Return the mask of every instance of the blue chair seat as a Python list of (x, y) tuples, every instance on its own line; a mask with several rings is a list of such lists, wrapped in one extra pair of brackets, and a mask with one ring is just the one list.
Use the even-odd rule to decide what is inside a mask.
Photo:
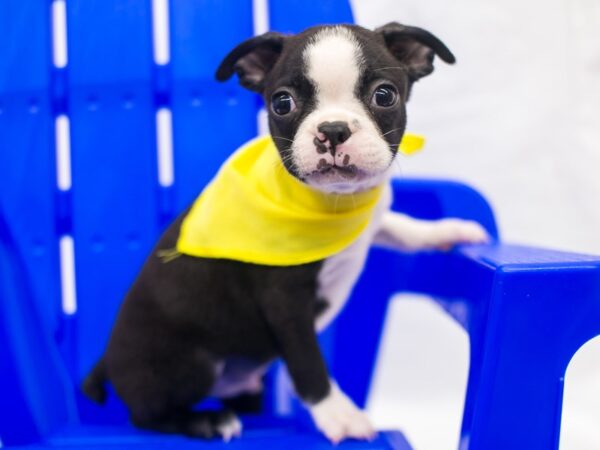
[[(54, 434), (41, 443), (24, 447), (13, 447), (31, 450), (67, 449), (89, 450), (114, 449), (128, 449), (161, 450), (171, 448), (181, 450), (254, 450), (276, 449), (299, 450), (322, 450), (331, 449), (332, 445), (320, 434), (300, 426), (294, 420), (269, 426), (263, 422), (259, 426), (247, 426), (242, 439), (235, 439), (227, 443), (219, 440), (203, 441), (183, 437), (145, 433), (130, 427), (73, 427)], [(338, 444), (335, 448), (342, 450), (410, 450), (411, 448), (402, 434), (396, 431), (381, 431), (373, 442), (364, 442), (349, 440)]]

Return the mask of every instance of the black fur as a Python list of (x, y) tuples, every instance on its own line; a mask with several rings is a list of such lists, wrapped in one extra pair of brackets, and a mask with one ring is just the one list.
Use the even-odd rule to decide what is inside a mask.
[(213, 417), (192, 412), (192, 406), (209, 394), (215, 380), (216, 364), (241, 357), (253, 361), (256, 368), (282, 355), (294, 380), (297, 392), (307, 402), (319, 401), (329, 392), (329, 378), (318, 347), (314, 326), (316, 311), (323, 306), (316, 298), (316, 277), (321, 266), (320, 262), (290, 267), (274, 267), (249, 264), (228, 260), (197, 258), (183, 255), (167, 263), (157, 256), (160, 250), (174, 248), (185, 212), (173, 223), (159, 241), (124, 301), (115, 324), (104, 356), (84, 382), (83, 390), (93, 401), (104, 402), (103, 382), (109, 380), (130, 411), (132, 422), (140, 427), (210, 437), (216, 433), (215, 428), (220, 422)]
[(253, 91), (261, 92), (264, 87), (265, 77), (281, 54), (282, 49), (285, 36), (279, 33), (273, 32), (269, 32), (262, 35), (257, 36), (242, 43), (229, 53), (217, 69), (216, 76), (217, 80), (222, 81), (228, 79), (235, 73), (237, 74), (241, 85)]
[(241, 414), (250, 414), (259, 413), (262, 411), (263, 403), (263, 397), (262, 393), (246, 393), (230, 398), (226, 398), (222, 400), (225, 407)]

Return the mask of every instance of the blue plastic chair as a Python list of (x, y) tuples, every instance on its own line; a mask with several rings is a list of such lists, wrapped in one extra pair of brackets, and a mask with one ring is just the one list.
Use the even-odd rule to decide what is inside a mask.
[[(3, 38), (0, 55), (0, 439), (5, 447), (26, 445), (30, 448), (114, 448), (141, 447), (219, 448), (224, 445), (140, 432), (127, 425), (126, 410), (113, 394), (105, 408), (94, 405), (80, 395), (77, 385), (102, 351), (121, 299), (163, 227), (196, 196), (231, 150), (256, 134), (256, 115), (261, 101), (232, 82), (222, 85), (213, 81), (213, 72), (221, 57), (236, 43), (252, 34), (252, 1), (170, 0), (171, 60), (165, 67), (152, 62), (151, 6), (148, 0), (67, 0), (69, 64), (63, 70), (52, 66), (50, 6), (46, 1), (4, 0), (0, 7), (0, 28)], [(583, 343), (600, 333), (600, 258), (500, 244), (459, 248), (451, 252), (408, 255), (373, 249), (365, 272), (343, 314), (321, 340), (328, 362), (341, 387), (361, 405), (365, 403), (388, 301), (396, 293), (406, 291), (429, 293), (470, 332), (471, 362), (460, 446), (464, 449), (549, 449), (558, 447), (563, 377), (570, 358)], [(492, 211), (482, 196), (464, 185), (450, 182), (406, 180), (395, 182), (395, 208), (421, 218), (462, 217), (480, 221), (494, 237), (498, 235)], [(228, 449), (301, 448), (331, 448), (295, 408), (283, 418), (275, 406), (282, 396), (272, 388), (264, 416), (248, 420), (244, 438), (227, 445)], [(283, 31), (296, 31), (316, 23), (350, 22), (353, 18), (346, 0), (270, 0), (271, 28)], [(157, 178), (155, 113), (160, 107), (172, 110), (175, 183), (161, 187)], [(55, 152), (55, 119), (64, 115), (70, 119), (72, 186), (57, 187)], [(77, 311), (63, 311), (60, 247), (73, 238), (76, 267)], [(400, 432), (386, 432), (373, 443), (344, 442), (340, 448), (410, 449)]]

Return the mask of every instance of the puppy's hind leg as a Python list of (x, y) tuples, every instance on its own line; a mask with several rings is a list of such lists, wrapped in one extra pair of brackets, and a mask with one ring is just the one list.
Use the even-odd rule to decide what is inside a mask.
[(257, 414), (263, 411), (263, 404), (264, 390), (263, 381), (270, 362), (257, 362), (240, 358), (230, 358), (224, 363), (224, 368), (212, 390), (212, 394), (221, 399), (222, 404), (228, 409), (240, 414)]
[(215, 381), (215, 364), (209, 356), (196, 349), (192, 354), (176, 354), (158, 364), (140, 366), (138, 370), (130, 371), (126, 379), (114, 385), (129, 408), (131, 421), (137, 427), (164, 433), (182, 434), (187, 436), (208, 439), (220, 436), (227, 441), (241, 434), (241, 423), (232, 411), (227, 410), (217, 411), (194, 411), (193, 407), (209, 393)]
[(222, 399), (222, 403), (229, 409), (240, 414), (260, 414), (263, 410), (264, 393), (261, 391), (254, 393), (242, 393), (236, 396)]
[(230, 440), (241, 435), (242, 425), (237, 416), (231, 410), (211, 411), (203, 411), (181, 410), (176, 412), (172, 412), (165, 416), (161, 416), (150, 420), (137, 418), (132, 414), (132, 421), (136, 426), (150, 430), (166, 433), (182, 434), (187, 436), (207, 439), (211, 439), (220, 436), (226, 441)]

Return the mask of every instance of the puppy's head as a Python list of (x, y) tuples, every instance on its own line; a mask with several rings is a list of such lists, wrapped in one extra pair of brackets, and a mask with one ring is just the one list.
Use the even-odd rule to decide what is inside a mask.
[(392, 23), (372, 31), (353, 25), (312, 27), (296, 36), (270, 32), (243, 42), (230, 52), (217, 70), (216, 77), (223, 82), (235, 73), (244, 87), (262, 94), (268, 109), (270, 130), (286, 169), (298, 179), (324, 192), (350, 193), (372, 188), (382, 182), (390, 168), (405, 129), (406, 119), (405, 105), (413, 83), (433, 71), (433, 62), (435, 54), (448, 63), (454, 63), (454, 56), (440, 40), (423, 29)]

